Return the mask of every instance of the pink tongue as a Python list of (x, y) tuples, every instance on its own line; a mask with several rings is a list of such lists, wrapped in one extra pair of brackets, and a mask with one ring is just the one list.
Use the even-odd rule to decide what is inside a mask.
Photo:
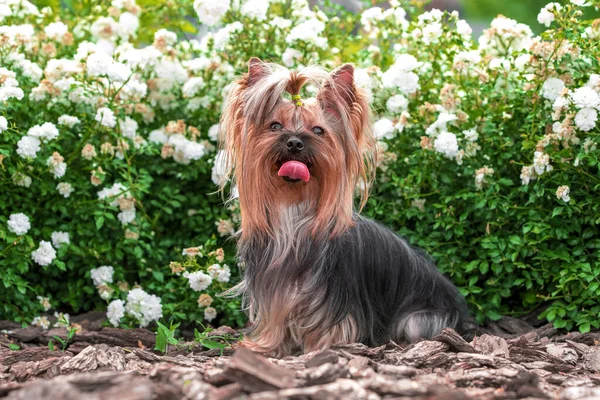
[(291, 179), (299, 179), (308, 182), (310, 178), (310, 173), (307, 166), (303, 163), (298, 161), (288, 161), (282, 165), (278, 172), (278, 176), (283, 176), (287, 177)]

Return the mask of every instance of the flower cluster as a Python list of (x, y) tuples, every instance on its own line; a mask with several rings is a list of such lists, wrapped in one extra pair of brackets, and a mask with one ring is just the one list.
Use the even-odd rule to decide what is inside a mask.
[(121, 299), (114, 300), (108, 305), (107, 316), (110, 323), (114, 326), (118, 326), (122, 318), (126, 315), (134, 319), (140, 327), (145, 327), (153, 321), (159, 320), (163, 316), (161, 299), (155, 295), (146, 293), (142, 288), (134, 288), (128, 292), (125, 304)]

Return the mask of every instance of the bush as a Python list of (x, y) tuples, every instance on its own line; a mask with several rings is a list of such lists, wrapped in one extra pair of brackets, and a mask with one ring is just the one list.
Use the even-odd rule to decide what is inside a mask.
[[(1, 178), (4, 185), (0, 219), (0, 276), (6, 289), (0, 292), (0, 317), (27, 323), (50, 307), (76, 313), (110, 304), (108, 314), (114, 324), (145, 325), (156, 319), (244, 324), (237, 301), (214, 297), (240, 278), (233, 259), (221, 259), (220, 245), (227, 258), (233, 255), (232, 243), (221, 240), (233, 232), (238, 218), (235, 202), (225, 208), (214, 184), (223, 174), (223, 164), (216, 159), (215, 140), (222, 101), (232, 79), (244, 70), (251, 55), (293, 67), (315, 63), (332, 69), (344, 62), (356, 63), (355, 83), (369, 93), (376, 116), (375, 132), (379, 140), (379, 175), (364, 213), (390, 226), (430, 253), (466, 296), (479, 322), (509, 314), (517, 315), (545, 306), (542, 316), (560, 327), (585, 331), (598, 326), (600, 279), (598, 226), (600, 207), (594, 200), (599, 190), (597, 137), (600, 82), (597, 45), (600, 23), (581, 20), (580, 1), (549, 5), (541, 11), (538, 20), (549, 28), (536, 38), (528, 26), (498, 16), (476, 44), (469, 26), (457, 14), (423, 10), (392, 0), (390, 9), (370, 8), (355, 16), (330, 3), (311, 10), (305, 1), (169, 1), (142, 10), (132, 1), (114, 1), (110, 7), (81, 5), (59, 10), (39, 10), (25, 2), (14, 6), (0, 28), (0, 136)], [(210, 32), (199, 41), (184, 38), (194, 27), (184, 16), (195, 15)], [(143, 44), (159, 22), (171, 28), (156, 30), (151, 46)], [(183, 250), (203, 243), (202, 257)]]

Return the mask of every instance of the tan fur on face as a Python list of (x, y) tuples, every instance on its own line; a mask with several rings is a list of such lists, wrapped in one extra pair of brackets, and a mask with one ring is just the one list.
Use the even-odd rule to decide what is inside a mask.
[[(227, 151), (228, 163), (228, 176), (232, 176), (232, 182), (238, 186), (242, 221), (242, 238), (257, 230), (273, 235), (273, 225), (277, 223), (277, 215), (271, 211), (278, 209), (277, 205), (308, 201), (314, 208), (314, 218), (311, 229), (314, 236), (326, 231), (332, 237), (344, 232), (352, 223), (353, 195), (358, 183), (362, 181), (361, 206), (365, 204), (375, 162), (374, 141), (370, 129), (370, 114), (367, 100), (363, 93), (353, 85), (352, 66), (346, 65), (330, 74), (317, 67), (309, 67), (292, 72), (278, 65), (267, 64), (257, 59), (252, 59), (249, 64), (249, 72), (237, 81), (230, 94), (221, 120), (221, 146)], [(274, 155), (267, 152), (277, 139), (277, 134), (269, 131), (269, 126), (274, 120), (289, 128), (310, 130), (313, 126), (322, 126), (326, 131), (324, 138), (313, 138), (318, 149), (311, 179), (308, 183), (289, 184), (277, 176)], [(284, 92), (296, 96), (303, 86), (309, 82), (319, 88), (316, 102), (307, 102), (303, 107), (296, 107), (295, 102), (283, 99)]]

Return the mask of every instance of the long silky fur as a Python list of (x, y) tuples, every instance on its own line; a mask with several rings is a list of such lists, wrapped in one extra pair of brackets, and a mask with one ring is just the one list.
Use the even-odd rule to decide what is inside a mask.
[[(366, 201), (375, 163), (368, 102), (363, 93), (353, 85), (353, 67), (346, 65), (330, 74), (317, 67), (310, 67), (291, 72), (282, 67), (251, 59), (248, 72), (235, 83), (228, 98), (221, 122), (221, 145), (227, 152), (230, 178), (239, 190), (242, 224), (238, 240), (238, 256), (245, 266), (243, 282), (229, 293), (242, 295), (253, 327), (245, 344), (254, 349), (283, 356), (298, 351), (312, 351), (341, 343), (360, 342), (373, 346), (389, 341), (413, 341), (438, 334), (444, 327), (461, 329), (467, 314), (466, 302), (459, 292), (437, 269), (427, 256), (385, 227), (361, 217), (353, 209), (354, 190), (362, 186), (361, 205)], [(272, 170), (280, 154), (283, 141), (291, 134), (301, 135), (306, 145), (302, 161), (314, 162), (310, 181), (305, 184), (287, 184)], [(285, 91), (296, 96), (307, 82), (319, 88), (316, 99), (299, 108), (283, 98)], [(328, 131), (325, 138), (313, 137), (303, 131), (303, 122), (312, 118), (322, 122)], [(270, 118), (277, 113), (284, 116), (292, 128), (275, 134), (266, 128)]]

